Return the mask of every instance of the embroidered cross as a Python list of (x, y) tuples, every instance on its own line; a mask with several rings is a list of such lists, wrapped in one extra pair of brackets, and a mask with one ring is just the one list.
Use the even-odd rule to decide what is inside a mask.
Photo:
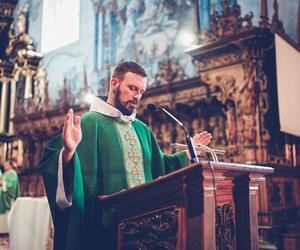
[(139, 156), (140, 158), (139, 152), (133, 149), (132, 149), (128, 152), (128, 156), (130, 160), (131, 159), (134, 163), (137, 163), (139, 160)]
[(126, 132), (125, 138), (128, 142), (129, 140), (130, 145), (133, 146), (136, 141), (136, 137), (132, 134), (131, 134), (129, 130)]
[(133, 167), (131, 171), (131, 173), (135, 178), (138, 184), (141, 184), (141, 177), (142, 179), (141, 174), (142, 174), (140, 170), (136, 167)]

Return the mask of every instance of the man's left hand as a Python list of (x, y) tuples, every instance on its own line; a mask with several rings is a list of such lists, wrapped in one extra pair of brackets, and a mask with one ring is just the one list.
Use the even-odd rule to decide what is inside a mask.
[(211, 134), (206, 131), (203, 131), (203, 132), (196, 134), (193, 136), (193, 142), (195, 145), (196, 147), (200, 142), (200, 144), (207, 145), (211, 142), (212, 136)]

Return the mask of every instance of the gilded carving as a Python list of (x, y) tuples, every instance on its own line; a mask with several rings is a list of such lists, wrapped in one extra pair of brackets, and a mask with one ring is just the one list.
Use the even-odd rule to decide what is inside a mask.
[(26, 21), (27, 23), (25, 12), (25, 8), (21, 7), (18, 12), (17, 23), (18, 34), (15, 34), (14, 29), (14, 24), (12, 23), (10, 27), (9, 34), (9, 43), (5, 51), (8, 56), (18, 65), (15, 66), (22, 67), (23, 71), (30, 70), (34, 70), (37, 68), (42, 57), (42, 55), (34, 50), (34, 45), (33, 40), (26, 32)]
[(130, 219), (122, 222), (119, 226), (121, 233), (122, 237), (123, 245), (122, 249), (166, 249), (175, 250), (177, 241), (178, 221), (178, 211), (174, 208), (170, 208), (168, 209), (164, 209), (151, 214), (142, 215), (134, 219)]
[(210, 41), (214, 41), (222, 37), (231, 35), (252, 29), (253, 25), (252, 23), (253, 13), (251, 12), (243, 17), (241, 17), (241, 10), (240, 5), (236, 4), (231, 9), (229, 6), (229, 1), (227, 0), (222, 1), (223, 9), (221, 14), (214, 10), (210, 18), (211, 25), (209, 30), (204, 33), (204, 41), (206, 42)]
[(224, 67), (239, 63), (241, 59), (241, 54), (236, 51), (235, 51), (231, 53), (226, 53), (224, 56), (223, 54), (206, 58), (200, 56), (196, 56), (197, 60), (193, 62), (195, 67), (195, 69), (199, 76), (201, 77), (201, 73), (202, 73), (209, 70), (213, 70), (218, 67), (224, 68)]
[(224, 204), (221, 206), (217, 206), (216, 211), (216, 248), (217, 250), (221, 250), (225, 249), (227, 250), (234, 249), (235, 229), (234, 214), (234, 210), (231, 204)]
[(16, 4), (17, 4), (17, 1), (2, 2), (1, 0), (0, 5), (0, 34), (2, 33), (7, 26), (9, 26), (13, 19), (12, 17), (13, 9), (14, 9)]
[(184, 69), (180, 66), (177, 59), (175, 58), (169, 58), (171, 59), (162, 60), (159, 64), (159, 70), (155, 77), (155, 85), (162, 85), (169, 84), (173, 82), (179, 81), (184, 79), (185, 77)]
[(25, 34), (26, 32), (26, 20), (25, 9), (24, 7), (20, 7), (18, 11), (18, 14), (16, 24), (18, 31), (19, 34)]
[(237, 138), (238, 132), (237, 123), (236, 110), (235, 106), (233, 102), (228, 102), (226, 106), (226, 112), (225, 110), (226, 118), (226, 135), (227, 145), (235, 145), (237, 142)]
[(265, 117), (267, 114), (269, 110), (269, 103), (268, 84), (267, 76), (265, 72), (263, 71), (262, 67), (262, 63), (258, 63), (258, 83), (260, 94), (259, 92), (259, 97), (258, 102), (261, 120), (261, 133), (262, 139), (265, 143), (271, 139), (271, 136), (268, 130), (265, 126)]
[(213, 90), (217, 89), (216, 88), (220, 89), (217, 92), (216, 96), (219, 101), (223, 103), (225, 103), (226, 100), (232, 98), (236, 90), (235, 83), (236, 82), (234, 77), (229, 75), (223, 74), (225, 75), (217, 75), (213, 78), (208, 76), (208, 74), (206, 74), (203, 78), (204, 81), (208, 83)]
[[(9, 43), (5, 51), (7, 55), (11, 60), (14, 64), (14, 78), (16, 91), (15, 99), (16, 97), (16, 109), (15, 116), (24, 115), (24, 113), (31, 113), (40, 110), (40, 105), (38, 100), (41, 99), (45, 100), (46, 95), (42, 89), (43, 82), (42, 77), (40, 72), (38, 78), (35, 77), (39, 66), (39, 63), (42, 57), (40, 53), (34, 51), (33, 41), (30, 36), (26, 33), (27, 22), (26, 17), (26, 11), (24, 7), (20, 7), (18, 11), (17, 19), (16, 24), (17, 30), (17, 34), (15, 34), (14, 30), (14, 23), (11, 24), (8, 36), (9, 36)], [(38, 98), (34, 99), (34, 94), (37, 93), (37, 97)]]
[[(254, 46), (247, 48), (240, 39), (238, 49), (233, 53), (217, 55), (218, 51), (211, 56), (207, 55), (194, 55), (197, 60), (194, 64), (201, 80), (207, 83), (213, 96), (214, 96), (224, 105), (223, 109), (226, 117), (226, 145), (227, 157), (233, 160), (253, 162), (257, 161), (257, 150), (263, 151), (267, 141), (270, 140), (270, 134), (268, 130), (265, 126), (265, 117), (269, 111), (269, 97), (266, 71), (265, 73), (262, 66), (263, 58), (263, 52)], [(265, 160), (265, 153), (261, 153), (258, 160)], [(220, 62), (224, 66), (219, 66)], [(239, 77), (243, 74), (243, 78)]]

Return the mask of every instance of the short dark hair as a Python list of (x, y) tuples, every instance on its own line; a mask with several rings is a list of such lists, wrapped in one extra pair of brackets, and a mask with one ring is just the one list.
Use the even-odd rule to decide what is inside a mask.
[(116, 66), (113, 71), (112, 76), (112, 78), (116, 78), (121, 81), (123, 80), (125, 73), (130, 72), (137, 74), (144, 77), (147, 77), (147, 74), (143, 66), (136, 62), (132, 61), (126, 61), (118, 64)]

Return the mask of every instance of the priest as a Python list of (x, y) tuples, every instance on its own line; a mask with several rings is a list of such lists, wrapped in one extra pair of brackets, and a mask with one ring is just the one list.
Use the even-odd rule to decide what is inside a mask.
[(13, 168), (13, 164), (11, 161), (7, 161), (3, 163), (4, 172), (3, 176), (0, 169), (1, 174), (0, 179), (0, 233), (5, 234), (3, 233), (8, 233), (8, 224), (7, 217), (12, 205), (15, 200), (20, 194), (19, 183), (18, 176), (16, 172)]
[[(107, 195), (139, 185), (176, 170), (189, 164), (189, 154), (186, 150), (172, 155), (165, 155), (160, 149), (149, 127), (136, 118), (136, 110), (143, 94), (146, 90), (147, 75), (143, 67), (135, 62), (121, 62), (115, 68), (111, 76), (109, 93), (107, 99), (95, 98), (88, 112), (81, 117), (74, 115), (72, 109), (68, 112), (65, 118), (62, 134), (54, 138), (46, 144), (40, 164), (40, 169), (43, 177), (55, 228), (54, 249), (80, 250), (85, 249), (116, 249), (116, 232), (113, 221), (113, 213), (102, 207), (97, 198), (98, 195)], [(195, 143), (209, 144), (211, 140), (211, 135), (205, 131), (192, 137)]]

